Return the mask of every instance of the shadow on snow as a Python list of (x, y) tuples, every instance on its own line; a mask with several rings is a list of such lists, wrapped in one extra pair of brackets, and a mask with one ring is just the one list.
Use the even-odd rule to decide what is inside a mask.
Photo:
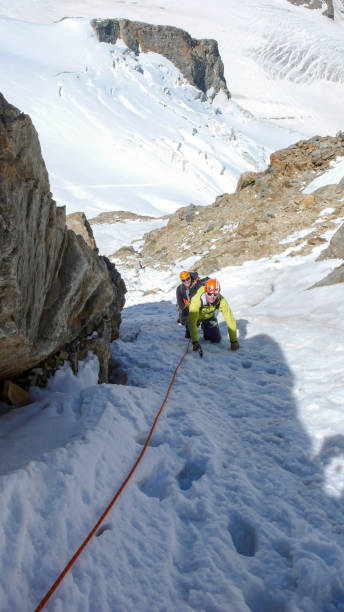
[[(248, 570), (246, 585), (242, 585), (246, 605), (254, 612), (285, 612), (294, 608), (288, 594), (296, 597), (294, 604), (303, 603), (303, 610), (315, 612), (342, 610), (344, 601), (343, 553), (344, 531), (342, 500), (329, 496), (325, 490), (325, 470), (332, 460), (344, 452), (344, 436), (332, 436), (326, 440), (320, 453), (314, 457), (311, 439), (301, 423), (297, 402), (293, 394), (294, 376), (278, 343), (268, 334), (247, 337), (248, 320), (237, 320), (240, 351), (230, 352), (225, 322), (220, 323), (222, 338), (220, 345), (211, 345), (200, 338), (205, 354), (201, 361), (196, 353), (190, 353), (177, 377), (188, 394), (188, 381), (201, 387), (204, 398), (209, 398), (208, 411), (221, 407), (223, 419), (230, 425), (231, 437), (223, 452), (228, 496), (228, 530), (234, 547), (242, 564), (249, 559), (267, 558), (251, 570), (259, 580), (253, 580)], [(132, 306), (126, 310), (121, 335), (127, 341), (140, 342), (140, 335), (151, 333), (153, 351), (155, 342), (165, 345), (170, 355), (170, 363), (175, 366), (185, 347), (184, 329), (176, 326), (176, 312), (169, 301)], [(181, 490), (188, 491), (192, 488), (193, 474), (197, 472), (196, 480), (206, 474), (205, 463), (199, 466), (193, 462), (188, 473), (186, 468), (177, 476)], [(277, 581), (284, 585), (280, 593), (273, 592)], [(144, 375), (146, 384), (153, 384), (146, 371)], [(133, 334), (135, 329), (140, 332), (134, 339)], [(189, 388), (187, 403), (192, 395)], [(161, 390), (164, 395), (164, 380)]]

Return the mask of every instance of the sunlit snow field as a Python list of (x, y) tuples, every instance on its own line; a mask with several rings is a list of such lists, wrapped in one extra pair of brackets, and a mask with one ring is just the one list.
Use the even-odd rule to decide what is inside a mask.
[[(55, 198), (67, 206), (67, 213), (82, 209), (90, 217), (106, 210), (129, 210), (153, 216), (173, 212), (180, 206), (192, 203), (211, 204), (219, 193), (234, 191), (239, 174), (247, 170), (260, 170), (264, 168), (272, 151), (290, 144), (301, 138), (335, 133), (341, 126), (344, 47), (341, 22), (333, 22), (321, 16), (320, 12), (295, 7), (282, 0), (267, 5), (247, 0), (244, 10), (241, 3), (218, 0), (209, 7), (207, 2), (188, 0), (179, 11), (166, 0), (156, 5), (146, 1), (81, 3), (36, 1), (33, 5), (17, 0), (10, 5), (0, 1), (0, 75), (2, 92), (9, 101), (31, 116), (38, 131)], [(115, 45), (99, 43), (89, 22), (94, 17), (120, 17), (179, 26), (195, 37), (215, 38), (218, 42), (232, 101), (226, 101), (223, 94), (218, 95), (213, 104), (201, 101), (200, 92), (191, 87), (167, 59), (152, 53), (133, 55), (120, 41)]]

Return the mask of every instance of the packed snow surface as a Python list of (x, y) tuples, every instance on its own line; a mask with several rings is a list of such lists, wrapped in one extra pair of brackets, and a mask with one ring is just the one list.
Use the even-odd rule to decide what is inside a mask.
[[(46, 606), (46, 610), (144, 610), (331, 611), (344, 609), (344, 530), (342, 499), (344, 487), (343, 346), (342, 285), (306, 290), (330, 269), (329, 262), (314, 263), (311, 258), (282, 258), (278, 261), (260, 261), (218, 271), (223, 290), (238, 321), (240, 350), (231, 352), (224, 321), (220, 322), (223, 338), (220, 346), (203, 342), (204, 358), (189, 350), (178, 372), (169, 397), (143, 459), (123, 493)], [(82, 365), (76, 378), (65, 365), (51, 381), (47, 390), (32, 389), (32, 405), (3, 415), (0, 422), (1, 508), (2, 521), (0, 590), (1, 610), (33, 610), (98, 520), (139, 455), (177, 365), (187, 346), (183, 329), (177, 325), (174, 298), (177, 269), (174, 276), (165, 277), (162, 290), (124, 309), (120, 337), (112, 346), (119, 384), (97, 385), (97, 359), (91, 355)], [(155, 287), (154, 274), (142, 269), (141, 289)]]
[[(216, 276), (238, 322), (240, 350), (230, 352), (225, 323), (221, 319), (222, 343), (211, 346), (200, 337), (204, 358), (189, 350), (180, 366), (167, 401), (141, 463), (117, 501), (44, 608), (53, 612), (205, 611), (212, 612), (343, 612), (344, 608), (344, 395), (343, 374), (344, 352), (343, 285), (309, 288), (330, 272), (339, 261), (315, 261), (320, 247), (307, 257), (288, 257), (288, 241), (283, 255), (216, 271)], [(4, 97), (31, 116), (38, 131), (55, 198), (71, 212), (83, 209), (90, 218), (103, 211), (128, 210), (158, 217), (188, 203), (207, 204), (224, 191), (232, 191), (241, 172), (265, 167), (270, 152), (306, 136), (333, 134), (342, 128), (343, 72), (343, 29), (339, 1), (335, 3), (335, 23), (316, 12), (281, 1), (185, 0), (177, 5), (169, 0), (36, 2), (0, 0), (0, 71)], [(175, 293), (180, 269), (193, 269), (192, 258), (165, 272), (155, 269), (120, 270), (129, 289), (119, 338), (112, 346), (115, 384), (98, 385), (98, 361), (92, 354), (81, 364), (76, 377), (66, 364), (44, 390), (31, 389), (31, 405), (0, 416), (0, 611), (33, 611), (97, 522), (139, 456), (175, 370), (187, 347), (183, 329), (176, 324)], [(203, 99), (168, 61), (153, 54), (134, 56), (121, 44), (99, 45), (89, 24), (90, 17), (121, 17), (182, 27), (196, 38), (217, 38), (232, 101), (218, 95), (213, 104)], [(100, 252), (110, 254), (167, 221), (158, 220), (94, 227)], [(344, 168), (339, 159), (322, 178), (307, 186), (307, 192), (342, 179)]]

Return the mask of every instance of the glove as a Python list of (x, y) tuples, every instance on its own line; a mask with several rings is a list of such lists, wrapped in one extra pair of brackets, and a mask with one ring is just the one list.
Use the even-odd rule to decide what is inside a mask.
[(200, 343), (197, 341), (193, 341), (192, 343), (193, 351), (199, 351), (201, 348)]
[(234, 341), (230, 343), (231, 346), (231, 350), (237, 350), (239, 349), (239, 345), (238, 341)]

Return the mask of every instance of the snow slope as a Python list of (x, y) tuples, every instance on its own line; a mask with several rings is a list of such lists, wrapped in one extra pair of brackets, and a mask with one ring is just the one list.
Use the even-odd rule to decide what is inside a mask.
[[(314, 263), (311, 259), (282, 257), (279, 262), (253, 262), (219, 271), (218, 276), (238, 322), (240, 350), (231, 353), (222, 321), (223, 341), (218, 347), (203, 343), (204, 357), (189, 351), (180, 369), (166, 405), (141, 464), (108, 516), (46, 606), (47, 610), (119, 611), (179, 610), (331, 612), (344, 609), (344, 572), (342, 495), (344, 486), (343, 357), (344, 324), (341, 316), (343, 292), (341, 285), (308, 291), (307, 287), (329, 271), (329, 262)], [(127, 384), (96, 386), (97, 364), (94, 356), (83, 362), (77, 380), (66, 366), (52, 379), (48, 390), (32, 390), (33, 403), (24, 410), (15, 410), (1, 418), (1, 492), (0, 501), (2, 521), (0, 591), (0, 610), (33, 610), (99, 518), (137, 458), (165, 394), (175, 368), (186, 346), (183, 329), (177, 326), (174, 299), (175, 277), (169, 276), (164, 290), (145, 303), (129, 306), (124, 312), (120, 338), (112, 347), (120, 381), (127, 375)]]

